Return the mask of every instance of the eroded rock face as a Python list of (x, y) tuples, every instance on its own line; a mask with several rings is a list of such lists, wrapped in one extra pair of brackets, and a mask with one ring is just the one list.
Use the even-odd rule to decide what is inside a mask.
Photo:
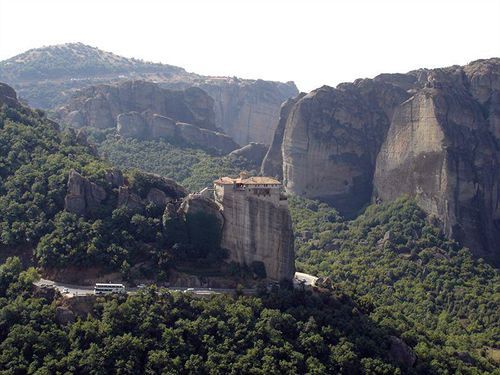
[(294, 238), (291, 217), (287, 205), (279, 203), (270, 198), (254, 196), (250, 191), (232, 191), (230, 187), (222, 196), (218, 195), (217, 201), (221, 207), (224, 218), (224, 225), (222, 235), (222, 247), (229, 250), (230, 260), (242, 265), (251, 266), (256, 263), (260, 263), (264, 265), (267, 277), (272, 280), (292, 280), (295, 272), (294, 259)]
[(474, 250), (477, 255), (492, 259), (500, 241), (499, 211), (500, 201), (499, 185), (500, 179), (500, 169), (498, 147), (493, 135), (488, 131), (488, 122), (484, 117), (480, 106), (469, 94), (452, 87), (425, 88), (399, 107), (395, 114), (386, 139), (377, 158), (377, 165), (374, 178), (374, 195), (385, 200), (392, 200), (403, 194), (408, 194), (415, 197), (420, 207), (441, 220), (446, 234)]
[(170, 90), (161, 88), (155, 83), (144, 81), (127, 81), (114, 85), (110, 84), (106, 85), (91, 86), (76, 92), (68, 103), (57, 110), (58, 116), (66, 123), (75, 127), (80, 127), (84, 126), (100, 128), (111, 128), (116, 126), (117, 116), (122, 113), (147, 111), (172, 118), (178, 121), (189, 123), (201, 128), (216, 130), (215, 123), (215, 117), (213, 100), (202, 89), (191, 87), (184, 90)]
[(371, 80), (365, 79), (339, 85), (337, 88), (323, 87), (284, 105), (273, 143), (263, 163), (262, 170), (266, 175), (277, 175), (281, 165), (286, 190), (295, 194), (327, 201), (346, 215), (354, 214), (373, 199), (391, 200), (404, 194), (416, 197), (418, 204), (428, 213), (440, 220), (446, 233), (471, 248), (474, 253), (499, 263), (500, 240), (499, 137), (500, 111), (500, 58), (476, 61), (464, 67), (456, 66), (434, 70), (423, 69), (403, 74), (383, 74)]
[(14, 89), (8, 85), (3, 83), (0, 83), (0, 106), (3, 104), (15, 108), (20, 106), (20, 104), (17, 99), (17, 95)]
[(331, 203), (344, 214), (349, 216), (354, 214), (370, 201), (372, 190), (372, 179), (376, 157), (390, 123), (390, 116), (395, 105), (407, 98), (408, 94), (400, 88), (383, 83), (376, 83), (367, 79), (353, 84), (344, 84), (339, 88), (323, 87), (297, 100), (289, 112), (282, 141), (283, 177), (286, 190), (297, 195), (317, 198)]
[(242, 80), (235, 78), (207, 78), (201, 81), (193, 83), (207, 92), (215, 101), (216, 122), (221, 126), (225, 133), (232, 137), (238, 144), (243, 146), (251, 142), (263, 143), (268, 145), (271, 143), (279, 116), (281, 104), (289, 98), (296, 95), (298, 91), (293, 82), (286, 83), (257, 80)]
[(106, 198), (106, 192), (104, 188), (90, 181), (74, 170), (71, 170), (69, 174), (67, 186), (68, 191), (65, 200), (65, 210), (82, 216), (88, 213), (95, 212), (99, 207)]
[(296, 103), (306, 95), (305, 93), (300, 93), (297, 97), (289, 99), (281, 105), (279, 121), (274, 134), (272, 142), (264, 158), (261, 169), (262, 175), (276, 177), (281, 181), (283, 177), (283, 169), (282, 146), (284, 134), (290, 112)]
[(130, 137), (143, 140), (152, 140), (160, 138), (168, 139), (174, 141), (180, 141), (189, 144), (207, 149), (215, 150), (225, 154), (230, 152), (239, 146), (230, 137), (222, 133), (198, 127), (194, 125), (186, 123), (173, 121), (173, 119), (148, 112), (140, 113), (134, 112), (120, 114), (117, 118), (117, 133), (125, 137)]

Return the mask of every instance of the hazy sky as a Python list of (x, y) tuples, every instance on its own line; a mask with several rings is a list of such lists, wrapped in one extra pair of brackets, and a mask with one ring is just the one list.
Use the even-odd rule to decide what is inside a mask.
[(0, 59), (8, 58), (31, 48), (47, 45), (78, 41), (125, 56), (182, 66), (189, 71), (211, 75), (223, 75), (286, 81), (293, 79), (301, 90), (307, 91), (325, 84), (332, 85), (362, 77), (372, 77), (383, 72), (404, 72), (421, 67), (435, 67), (466, 63), (479, 58), (500, 57), (500, 0), (411, 0), (336, 0), (325, 1), (233, 0), (178, 0), (0, 0)]

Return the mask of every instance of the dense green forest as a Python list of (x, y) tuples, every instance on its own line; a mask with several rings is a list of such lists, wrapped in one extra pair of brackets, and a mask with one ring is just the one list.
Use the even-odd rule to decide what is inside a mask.
[[(344, 296), (325, 295), (317, 297), (307, 293), (283, 289), (260, 297), (233, 297), (221, 295), (205, 299), (197, 299), (182, 293), (169, 293), (153, 288), (129, 297), (97, 298), (89, 314), (78, 318), (74, 323), (62, 324), (56, 317), (56, 310), (60, 301), (53, 302), (47, 296), (33, 295), (31, 281), (36, 277), (34, 269), (22, 271), (20, 261), (13, 257), (0, 267), (0, 367), (10, 373), (44, 373), (138, 374), (209, 373), (256, 374), (345, 373), (396, 374), (401, 372), (387, 356), (388, 331), (376, 326), (356, 309), (355, 305)], [(423, 371), (427, 364), (421, 363)]]
[(446, 239), (436, 225), (429, 222), (424, 212), (410, 199), (402, 198), (392, 203), (368, 207), (365, 213), (352, 222), (344, 221), (333, 208), (319, 202), (291, 197), (289, 201), (296, 232), (296, 261), (298, 269), (327, 278), (326, 284), (335, 290), (340, 290), (358, 303), (362, 310), (381, 326), (393, 329), (414, 349), (418, 357), (431, 363), (433, 372), (440, 373), (463, 371), (464, 362), (488, 372), (495, 368), (491, 357), (498, 356), (500, 335), (500, 278), (498, 272), (481, 260), (473, 260), (469, 251)]

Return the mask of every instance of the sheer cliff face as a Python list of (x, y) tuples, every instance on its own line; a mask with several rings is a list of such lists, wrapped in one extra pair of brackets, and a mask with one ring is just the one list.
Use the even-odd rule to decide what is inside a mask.
[(359, 80), (351, 84), (342, 84), (335, 88), (323, 87), (295, 101), (290, 109), (283, 106), (280, 123), (284, 128), (278, 127), (273, 143), (263, 164), (263, 170), (271, 171), (281, 164), (286, 190), (296, 194), (327, 201), (347, 215), (353, 214), (373, 199), (391, 200), (403, 194), (413, 195), (423, 209), (440, 220), (446, 233), (468, 246), (477, 254), (498, 263), (500, 256), (500, 163), (500, 59), (478, 60), (464, 67), (414, 71), (406, 74), (384, 74), (372, 80)]
[(477, 255), (493, 260), (500, 243), (500, 196), (499, 191), (500, 169), (498, 148), (494, 138), (488, 129), (488, 122), (484, 117), (480, 105), (466, 92), (450, 88), (426, 88), (401, 105), (395, 113), (388, 135), (378, 155), (374, 180), (374, 195), (385, 200), (392, 200), (405, 193), (415, 197), (418, 203), (424, 210), (440, 219), (446, 234), (458, 240), (475, 251)]
[(232, 137), (238, 144), (245, 145), (251, 142), (263, 143), (269, 145), (271, 143), (279, 116), (281, 104), (289, 98), (296, 95), (298, 91), (293, 83), (283, 83), (258, 80), (254, 81), (233, 79), (221, 80), (210, 79), (204, 82), (199, 86), (209, 94), (215, 101), (215, 107), (216, 121), (228, 135)]
[(146, 111), (165, 116), (206, 129), (215, 130), (215, 114), (213, 110), (213, 101), (203, 90), (196, 88), (191, 88), (176, 91), (163, 89), (154, 83), (143, 81), (129, 81), (114, 85), (107, 85), (91, 86), (78, 92), (63, 106), (59, 108), (57, 112), (60, 118), (68, 124), (77, 127), (86, 126), (100, 128), (110, 128), (116, 126), (116, 119), (119, 114), (133, 111), (140, 112)]
[(295, 272), (294, 261), (294, 240), (291, 217), (287, 206), (279, 205), (270, 200), (250, 196), (243, 192), (225, 193), (222, 203), (222, 213), (224, 217), (224, 222), (221, 247), (229, 250), (230, 261), (251, 266), (255, 262), (262, 262), (265, 266), (267, 278), (278, 281), (285, 279), (292, 280)]
[[(318, 198), (331, 203), (346, 215), (353, 215), (370, 200), (372, 189), (372, 179), (376, 156), (390, 124), (389, 117), (392, 113), (395, 104), (409, 97), (404, 90), (382, 83), (365, 80), (352, 85), (345, 84), (340, 88), (323, 87), (297, 100), (288, 114), (281, 144), (281, 152), (284, 183), (287, 191), (302, 196)], [(269, 154), (279, 155), (273, 143), (274, 150), (269, 150)], [(377, 93), (387, 101), (373, 99)], [(268, 165), (279, 163), (268, 158)], [(282, 110), (288, 111), (285, 105)]]

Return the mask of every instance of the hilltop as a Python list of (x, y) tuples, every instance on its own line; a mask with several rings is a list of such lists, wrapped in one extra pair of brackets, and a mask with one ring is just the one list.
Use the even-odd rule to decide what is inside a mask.
[(187, 74), (183, 68), (170, 65), (148, 62), (132, 58), (127, 58), (80, 43), (69, 43), (32, 49), (8, 59), (0, 62), (0, 82), (24, 82), (55, 79), (72, 79), (95, 78), (118, 74), (123, 75), (130, 75), (144, 73), (155, 73), (170, 76)]

